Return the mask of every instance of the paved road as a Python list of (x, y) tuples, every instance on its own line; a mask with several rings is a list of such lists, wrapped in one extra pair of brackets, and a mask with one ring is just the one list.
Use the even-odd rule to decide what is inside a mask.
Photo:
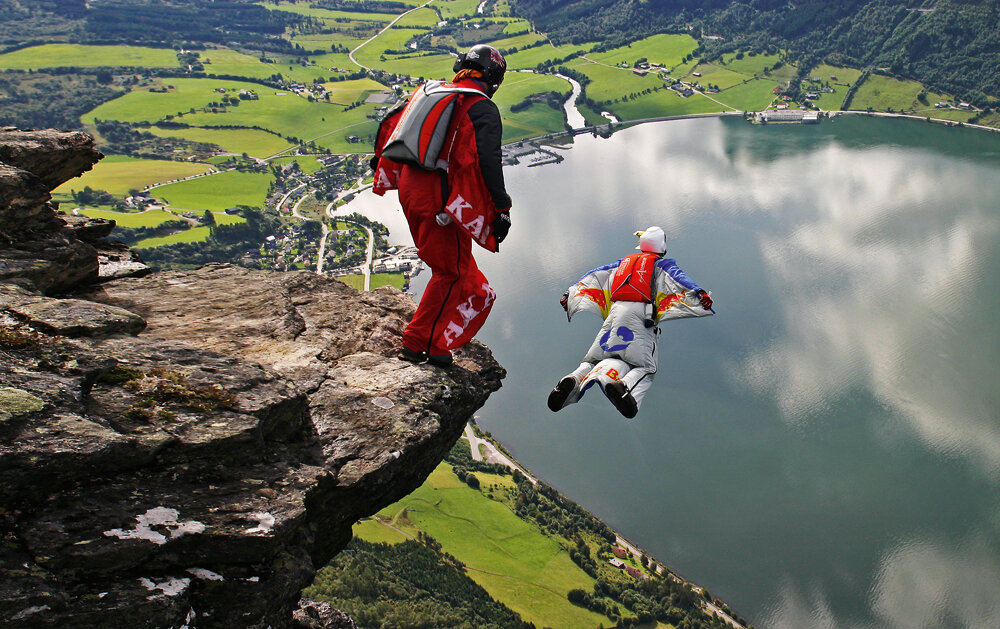
[(366, 70), (372, 69), (359, 63), (354, 57), (354, 53), (386, 32), (401, 19), (408, 14), (432, 4), (433, 0), (429, 0), (421, 5), (413, 8), (399, 15), (380, 31), (376, 34), (364, 42), (363, 42), (349, 52), (349, 59), (356, 65)]
[[(488, 463), (497, 463), (519, 471), (533, 484), (537, 484), (538, 481), (523, 468), (508, 457), (502, 452), (491, 442), (477, 437), (474, 433), (471, 424), (466, 424), (465, 435), (469, 441), (471, 449), (472, 455), (475, 460), (484, 460)], [(483, 453), (480, 452), (480, 446), (482, 446)]]

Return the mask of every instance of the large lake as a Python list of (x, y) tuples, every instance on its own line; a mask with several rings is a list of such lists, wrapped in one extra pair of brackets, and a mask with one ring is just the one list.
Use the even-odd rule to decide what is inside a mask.
[[(528, 468), (681, 574), (702, 585), (761, 628), (1000, 627), (1000, 205), (1000, 136), (914, 121), (847, 116), (816, 125), (754, 126), (738, 120), (707, 119), (648, 124), (618, 132), (609, 139), (579, 136), (561, 165), (505, 169), (514, 204), (512, 233), (498, 256), (478, 249), (477, 259), (500, 297), (480, 337), (509, 372), (503, 386), (477, 417)], [(559, 378), (578, 364), (599, 326), (599, 318), (585, 314), (569, 325), (556, 300), (586, 270), (618, 259), (634, 247), (633, 230), (659, 223), (668, 234), (668, 252), (693, 279), (712, 291), (718, 314), (713, 318), (668, 322), (662, 326), (660, 372), (637, 418), (624, 420), (597, 390), (556, 415), (546, 409), (546, 395)], [(396, 241), (409, 239), (394, 203), (361, 198), (355, 208), (383, 212)]]

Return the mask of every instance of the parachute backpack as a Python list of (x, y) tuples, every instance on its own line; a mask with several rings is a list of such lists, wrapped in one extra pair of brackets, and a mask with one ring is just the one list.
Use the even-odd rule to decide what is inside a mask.
[(395, 162), (417, 166), (426, 170), (447, 170), (447, 161), (438, 159), (445, 142), (457, 99), (464, 93), (486, 97), (481, 91), (435, 80), (427, 82), (416, 90), (401, 113), (399, 121), (381, 149), (382, 156)]

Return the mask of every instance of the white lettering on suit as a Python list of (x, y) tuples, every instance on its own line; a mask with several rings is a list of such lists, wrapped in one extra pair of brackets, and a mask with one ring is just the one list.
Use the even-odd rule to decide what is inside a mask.
[(378, 187), (383, 188), (391, 188), (392, 184), (384, 168), (380, 167), (378, 169)]
[(463, 223), (462, 212), (463, 210), (472, 208), (472, 204), (468, 203), (459, 193), (455, 198), (445, 209), (460, 223)]
[(488, 284), (483, 283), (480, 288), (485, 292), (482, 308), (476, 309), (473, 304), (473, 300), (476, 296), (471, 294), (464, 303), (458, 304), (457, 309), (463, 320), (461, 326), (453, 320), (449, 322), (442, 334), (449, 346), (464, 332), (469, 323), (477, 316), (487, 309), (495, 299), (496, 293)]

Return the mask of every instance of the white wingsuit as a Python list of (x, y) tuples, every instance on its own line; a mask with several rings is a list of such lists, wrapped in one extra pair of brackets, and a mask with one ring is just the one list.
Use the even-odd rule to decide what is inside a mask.
[(619, 411), (628, 418), (634, 417), (653, 380), (657, 367), (658, 324), (664, 320), (713, 315), (712, 301), (708, 294), (684, 273), (673, 259), (665, 258), (665, 236), (661, 228), (652, 226), (643, 232), (636, 232), (640, 237), (638, 249), (644, 253), (627, 256), (617, 262), (588, 271), (564, 294), (564, 305), (569, 320), (579, 311), (595, 312), (604, 318), (604, 323), (579, 367), (560, 380), (548, 397), (548, 406), (554, 412), (578, 401), (595, 382)]

